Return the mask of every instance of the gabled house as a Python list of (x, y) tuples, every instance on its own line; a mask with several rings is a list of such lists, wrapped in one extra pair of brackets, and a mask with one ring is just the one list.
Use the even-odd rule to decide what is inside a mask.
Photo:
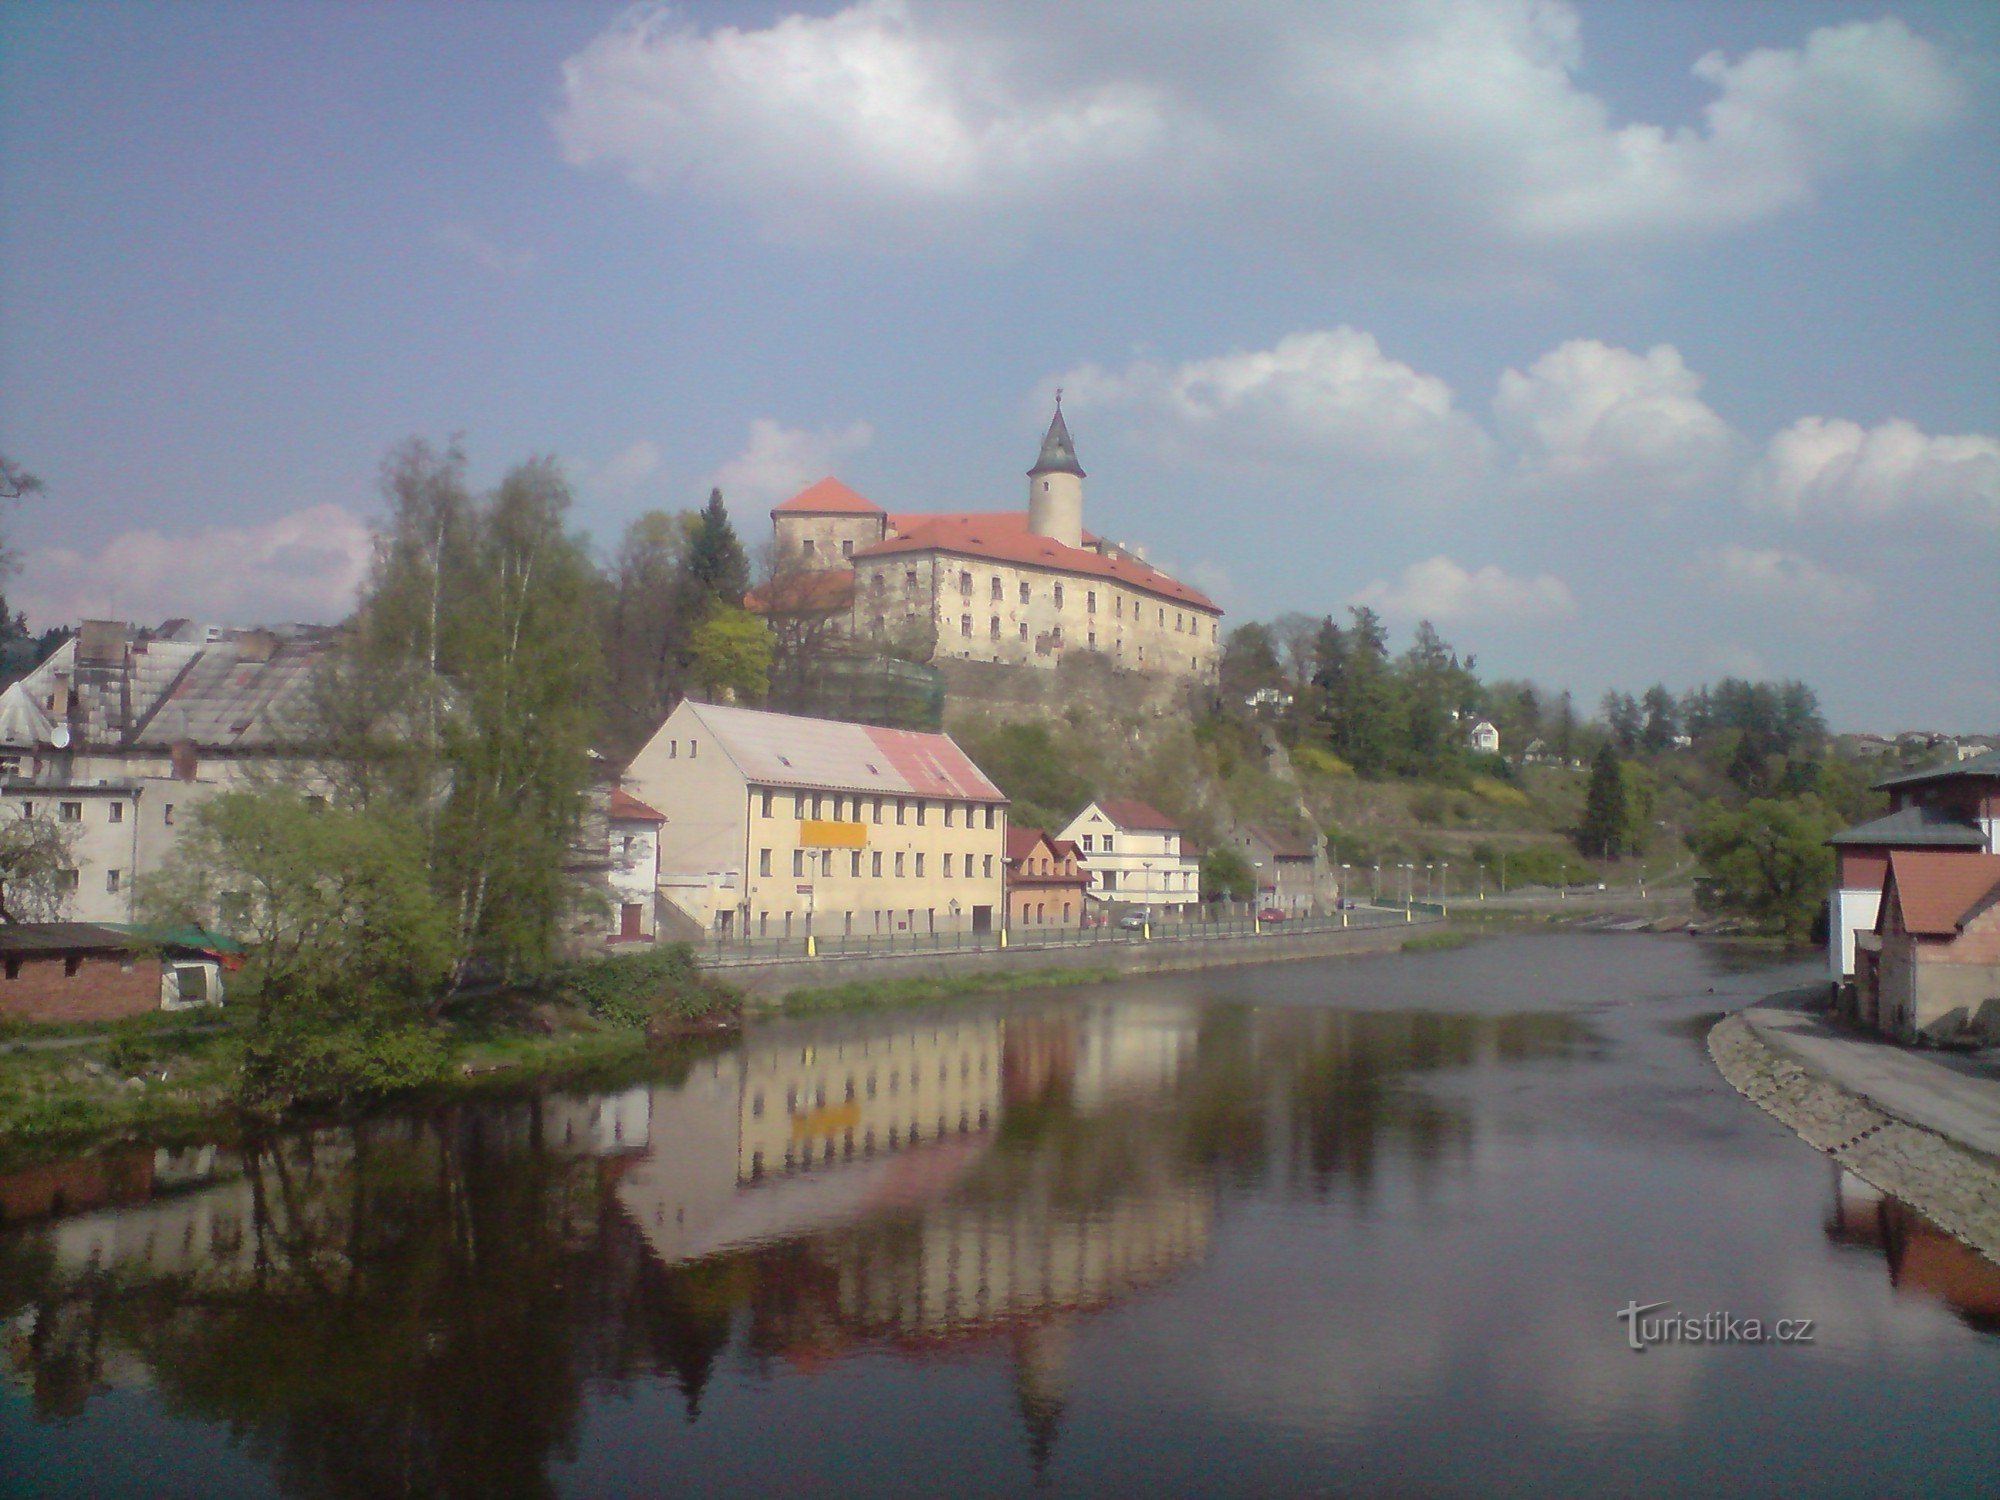
[(1475, 721), (1468, 732), (1468, 743), (1475, 752), (1486, 754), (1498, 754), (1500, 750), (1500, 736), (1496, 726), (1484, 718)]
[(1953, 1040), (1968, 1033), (2000, 1042), (2000, 855), (1910, 850), (1892, 851), (1872, 942), (1863, 946), (1858, 977), (1864, 1015), (1871, 1014), (1879, 1030), (1900, 1040)]
[(1052, 926), (1074, 928), (1082, 924), (1090, 876), (1075, 842), (1056, 839), (1040, 828), (1010, 828), (1007, 835), (1006, 870), (1006, 907), (1008, 924), (1011, 930)]
[(1315, 859), (1311, 845), (1295, 835), (1263, 825), (1245, 825), (1231, 841), (1251, 865), (1257, 879), (1257, 903), (1260, 908), (1276, 908), (1294, 917), (1310, 912), (1314, 898)]
[(1177, 823), (1147, 803), (1134, 798), (1105, 798), (1088, 803), (1062, 830), (1060, 838), (1076, 843), (1091, 873), (1090, 898), (1101, 902), (1118, 902), (1150, 908), (1159, 913), (1193, 914), (1201, 904), (1200, 858)]
[(1828, 979), (1836, 990), (1855, 977), (1855, 934), (1874, 930), (1891, 854), (1896, 851), (1954, 851), (1971, 854), (2000, 852), (1995, 830), (2000, 830), (2000, 751), (1961, 761), (1954, 760), (1928, 769), (1892, 775), (1874, 785), (1888, 794), (1892, 807), (1886, 815), (1839, 832), (1828, 840), (1836, 854), (1836, 875), (1829, 902)]

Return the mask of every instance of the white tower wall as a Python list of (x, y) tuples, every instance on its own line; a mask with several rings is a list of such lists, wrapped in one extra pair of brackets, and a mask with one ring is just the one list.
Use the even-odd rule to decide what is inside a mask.
[(1075, 548), (1082, 546), (1082, 478), (1075, 474), (1058, 471), (1043, 471), (1029, 475), (1029, 531)]

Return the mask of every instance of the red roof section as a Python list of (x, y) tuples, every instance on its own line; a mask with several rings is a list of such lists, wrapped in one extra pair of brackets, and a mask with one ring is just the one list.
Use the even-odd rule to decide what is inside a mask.
[(870, 557), (929, 550), (1100, 577), (1198, 609), (1219, 613), (1219, 607), (1198, 591), (1136, 559), (1108, 556), (1083, 548), (1075, 548), (1028, 531), (1026, 512), (1011, 511), (987, 513), (895, 514), (889, 518), (898, 535), (856, 550), (856, 557)]
[(609, 797), (608, 815), (611, 820), (642, 821), (664, 824), (667, 820), (666, 816), (639, 799), (621, 789), (613, 789)]
[(1107, 798), (1096, 803), (1108, 818), (1121, 830), (1179, 832), (1179, 825), (1151, 805), (1134, 798)]
[(1007, 831), (1004, 857), (1008, 860), (1018, 862), (1034, 852), (1037, 846), (1047, 841), (1053, 851), (1056, 845), (1043, 829), (1035, 827), (1016, 827), (1010, 825)]
[(820, 479), (788, 500), (775, 507), (771, 513), (881, 515), (886, 514), (882, 508), (831, 476)]
[(1890, 853), (1888, 885), (1902, 912), (1903, 925), (1911, 934), (1954, 937), (1964, 923), (2000, 891), (2000, 855), (1934, 851), (1895, 850)]

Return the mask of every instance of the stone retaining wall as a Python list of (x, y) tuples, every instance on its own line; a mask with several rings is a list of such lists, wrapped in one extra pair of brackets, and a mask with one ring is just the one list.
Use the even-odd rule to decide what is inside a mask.
[(1271, 932), (1227, 938), (1159, 939), (1148, 942), (1027, 948), (946, 950), (922, 953), (814, 959), (788, 959), (715, 971), (717, 976), (742, 989), (752, 1002), (772, 1001), (793, 990), (879, 980), (961, 976), (980, 972), (1011, 973), (1056, 968), (1113, 968), (1124, 974), (1160, 973), (1394, 951), (1413, 935), (1435, 933), (1443, 925), (1433, 918), (1411, 922), (1304, 933)]
[(1708, 1050), (1724, 1078), (1743, 1095), (1794, 1130), (1801, 1138), (1879, 1190), (1896, 1197), (1991, 1260), (2000, 1261), (2000, 1163), (1943, 1137), (1895, 1118), (1766, 1045), (1743, 1016), (1732, 1013), (1708, 1032)]

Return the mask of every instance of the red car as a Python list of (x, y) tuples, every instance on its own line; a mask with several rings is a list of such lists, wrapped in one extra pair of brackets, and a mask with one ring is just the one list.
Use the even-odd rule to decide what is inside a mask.
[(1266, 922), (1282, 922), (1288, 920), (1288, 914), (1283, 910), (1273, 907), (1267, 907), (1258, 913), (1259, 920)]

